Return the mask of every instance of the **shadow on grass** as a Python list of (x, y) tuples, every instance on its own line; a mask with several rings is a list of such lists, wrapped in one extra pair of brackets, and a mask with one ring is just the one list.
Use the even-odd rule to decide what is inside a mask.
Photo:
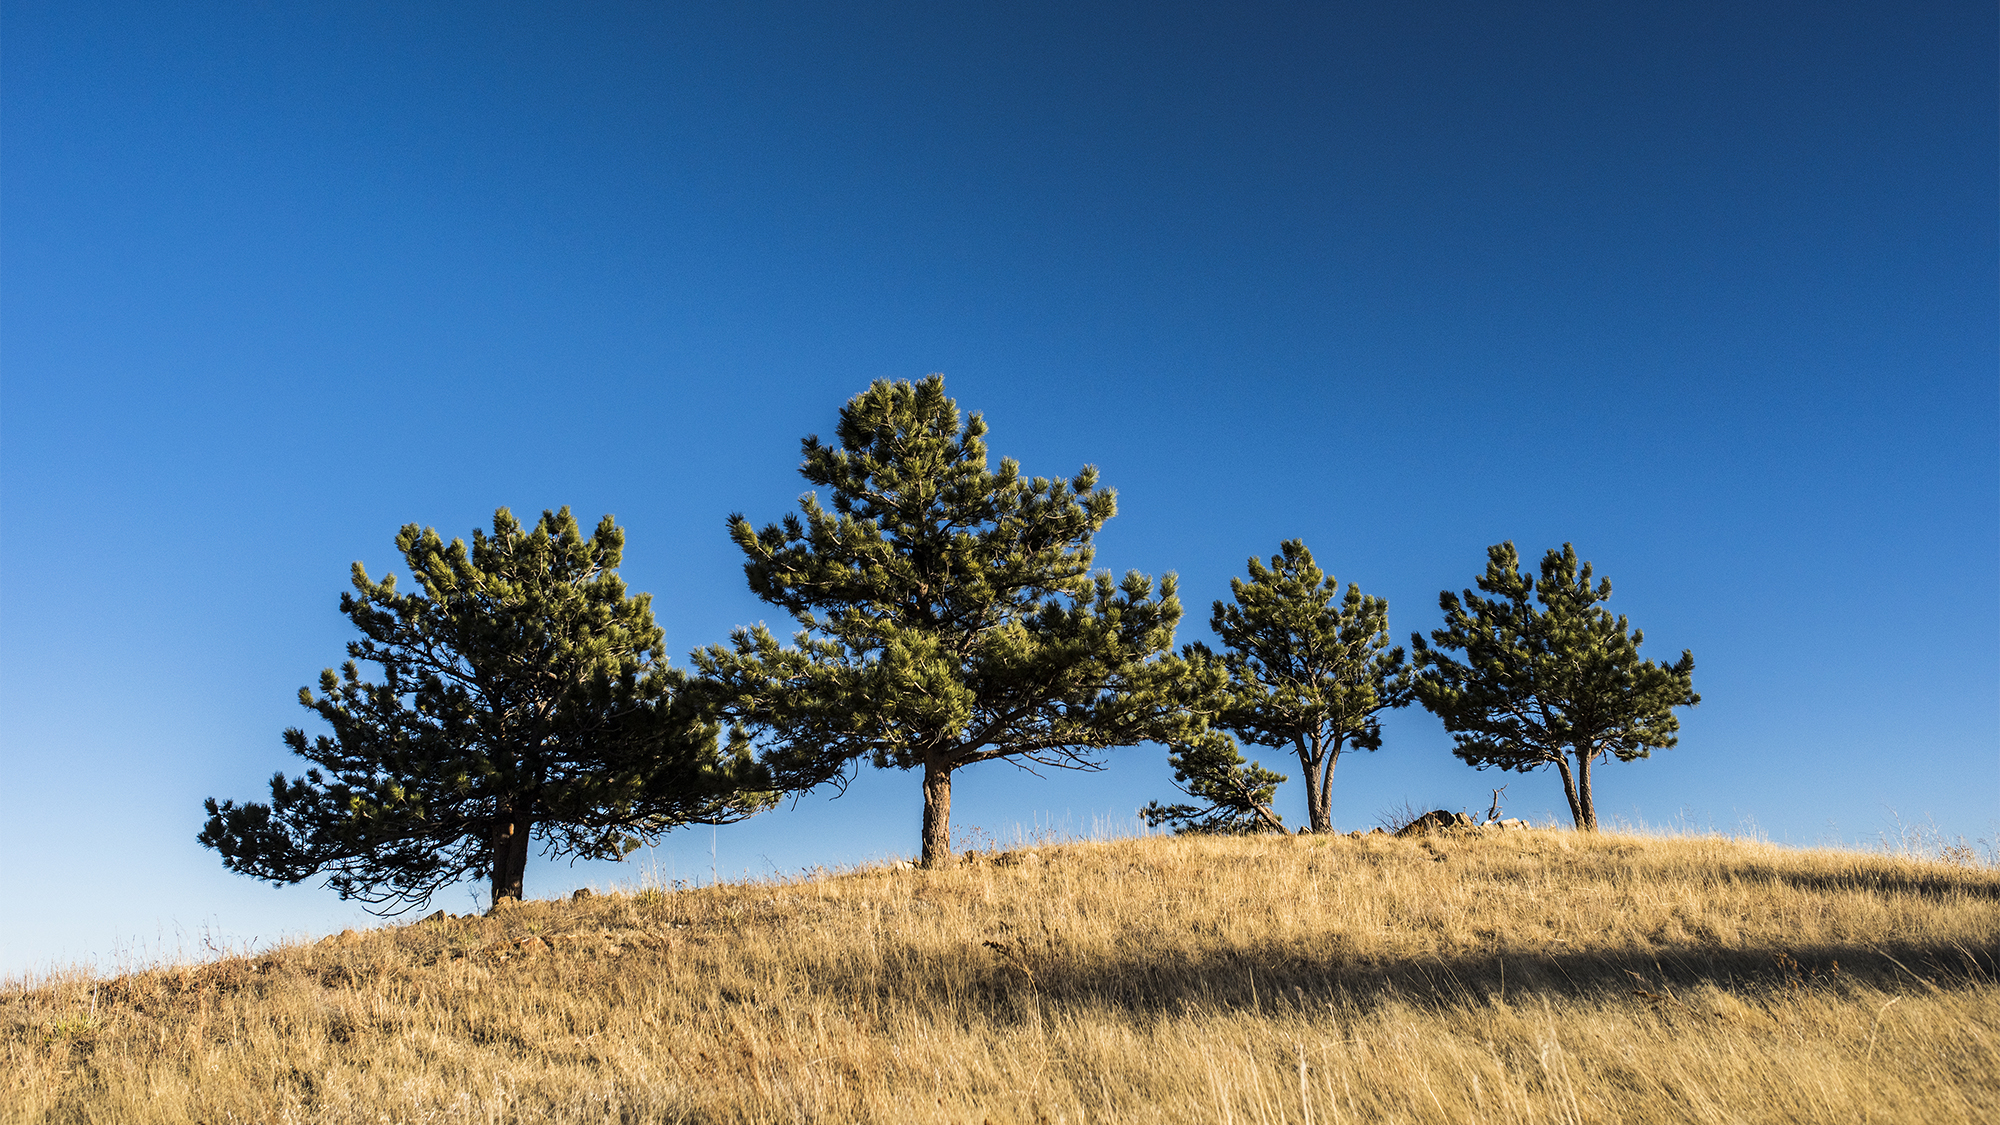
[(1958, 873), (1948, 868), (1928, 870), (1913, 874), (1869, 870), (1863, 867), (1848, 871), (1825, 873), (1788, 870), (1772, 865), (1738, 863), (1728, 869), (1729, 878), (1738, 882), (1782, 884), (1810, 891), (1879, 894), (1905, 894), (1928, 898), (1939, 898), (1960, 895), (1975, 899), (2000, 900), (2000, 875), (1968, 869)]
[(818, 987), (868, 998), (917, 1000), (998, 998), (1030, 992), (1050, 1002), (1123, 1008), (1135, 1015), (1173, 1014), (1197, 1007), (1272, 1011), (1299, 1006), (1318, 1008), (1335, 998), (1365, 1010), (1391, 1000), (1452, 1006), (1541, 997), (1593, 1000), (1615, 995), (1655, 1001), (1708, 983), (1742, 995), (1867, 986), (1889, 992), (1954, 991), (2000, 981), (2000, 957), (1995, 950), (1921, 944), (1662, 948), (1651, 951), (1509, 952), (1387, 960), (1345, 956), (1336, 948), (1316, 951), (1299, 945), (1263, 945), (1123, 958), (1068, 958), (1060, 946), (993, 942), (991, 970), (968, 980), (962, 965), (929, 967), (912, 959), (890, 977), (821, 976)]

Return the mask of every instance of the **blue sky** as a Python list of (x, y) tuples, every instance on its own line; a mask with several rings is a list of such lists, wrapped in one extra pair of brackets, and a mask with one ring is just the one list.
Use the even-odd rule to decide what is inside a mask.
[[(316, 886), (275, 890), (229, 874), (194, 842), (204, 796), (252, 797), (290, 760), (278, 732), (309, 720), (294, 700), (350, 635), (335, 606), (351, 561), (391, 570), (395, 528), (412, 520), (463, 536), (500, 506), (615, 514), (628, 533), (627, 580), (653, 597), (676, 656), (775, 613), (748, 595), (724, 517), (778, 518), (796, 502), (798, 444), (871, 380), (936, 372), (1031, 474), (1099, 466), (1122, 507), (1099, 541), (1103, 566), (1179, 573), (1192, 641), (1246, 558), (1302, 536), (1329, 571), (1389, 600), (1397, 634), (1436, 627), (1438, 591), (1470, 585), (1490, 543), (1512, 538), (1529, 557), (1573, 540), (1663, 659), (1692, 648), (1700, 694), (1677, 749), (1598, 774), (1600, 813), (1810, 842), (1873, 840), (1899, 816), (1973, 839), (2000, 835), (2000, 459), (1995, 14), (1990, 4), (747, 5), (144, 5), (67, 2), (0, 6), (0, 840), (5, 866), (0, 971), (257, 942), (366, 919)], [(671, 877), (770, 874), (914, 852), (918, 779), (871, 773), (838, 801), (818, 795), (739, 827), (679, 833), (641, 862)], [(1339, 827), (1368, 827), (1388, 805), (1484, 806), (1495, 784), (1518, 815), (1562, 809), (1556, 777), (1479, 774), (1457, 762), (1434, 717), (1397, 713), (1380, 752), (1342, 760), (1332, 803)], [(960, 828), (1116, 830), (1171, 787), (1162, 749), (1118, 750), (1099, 774), (1032, 777), (992, 763), (962, 774), (953, 807)], [(537, 864), (529, 895), (638, 878), (639, 867)]]

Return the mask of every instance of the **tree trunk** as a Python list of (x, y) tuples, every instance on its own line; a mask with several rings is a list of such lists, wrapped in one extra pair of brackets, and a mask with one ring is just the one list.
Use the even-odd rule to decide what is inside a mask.
[(1245, 798), (1259, 818), (1274, 832), (1285, 834), (1289, 834), (1279, 817), (1267, 806), (1255, 800), (1246, 786), (1242, 791)]
[(1575, 778), (1566, 756), (1558, 754), (1553, 760), (1557, 766), (1562, 779), (1565, 796), (1571, 810), (1575, 826), (1580, 830), (1585, 830), (1585, 810), (1579, 799)]
[(1330, 833), (1332, 829), (1330, 813), (1330, 795), (1331, 783), (1340, 753), (1340, 747), (1337, 742), (1324, 756), (1323, 771), (1318, 775), (1316, 786), (1309, 786), (1308, 801), (1309, 829), (1315, 833)]
[(1309, 832), (1325, 832), (1328, 826), (1323, 822), (1325, 803), (1325, 794), (1320, 771), (1322, 761), (1317, 744), (1301, 735), (1296, 737), (1295, 742), (1306, 786), (1306, 797)]
[(1579, 814), (1577, 824), (1581, 831), (1595, 832), (1599, 829), (1594, 811), (1590, 771), (1591, 755), (1580, 750), (1577, 755), (1578, 769), (1578, 782), (1576, 804)]
[(523, 883), (531, 826), (530, 818), (524, 813), (518, 813), (508, 806), (502, 806), (498, 814), (492, 844), (491, 899), (496, 906), (503, 899), (520, 900), (523, 896)]
[(925, 758), (923, 784), (924, 798), (921, 863), (928, 868), (949, 865), (954, 858), (951, 850), (950, 825), (951, 781), (952, 765), (947, 761), (934, 758)]

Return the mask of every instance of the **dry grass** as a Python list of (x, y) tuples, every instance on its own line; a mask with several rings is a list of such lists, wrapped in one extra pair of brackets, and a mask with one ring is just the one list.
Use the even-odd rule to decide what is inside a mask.
[(1002, 855), (942, 872), (876, 869), (815, 879), (522, 905), (491, 918), (419, 923), (233, 960), (99, 980), (80, 976), (5, 992), (0, 1117), (10, 1121), (724, 1121), (1063, 1122), (2000, 1121), (2000, 873), (1987, 868), (1704, 838), (1580, 837), (1537, 831), (1466, 839), (1158, 838), (1044, 849), (1033, 863)]

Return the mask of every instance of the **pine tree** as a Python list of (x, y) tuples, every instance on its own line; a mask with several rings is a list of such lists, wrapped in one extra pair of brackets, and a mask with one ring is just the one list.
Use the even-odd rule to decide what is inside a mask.
[[(360, 632), (342, 669), (322, 672), (318, 693), (303, 687), (299, 701), (332, 728), (329, 736), (288, 729), (283, 740), (313, 766), (297, 779), (272, 778), (270, 804), (206, 801), (209, 820), (199, 838), (233, 870), (283, 886), (321, 874), (343, 898), (410, 907), (465, 877), (489, 877), (493, 902), (520, 897), (531, 838), (540, 837), (550, 855), (616, 859), (674, 825), (738, 820), (770, 804), (746, 748), (718, 746), (719, 727), (682, 688), (685, 675), (667, 665), (648, 595), (629, 596), (617, 573), (625, 536), (608, 515), (587, 539), (566, 507), (526, 531), (504, 507), (495, 514), (491, 537), (476, 529), (471, 547), (414, 524), (402, 528), (395, 543), (421, 592), (399, 593), (393, 573), (376, 582), (357, 561), (339, 607)], [(378, 666), (380, 680), (364, 679), (362, 664)]]
[(1149, 802), (1139, 813), (1148, 826), (1172, 825), (1176, 834), (1240, 834), (1260, 831), (1287, 832), (1281, 818), (1271, 807), (1278, 786), (1287, 780), (1285, 776), (1262, 768), (1258, 762), (1244, 760), (1234, 739), (1220, 730), (1210, 730), (1204, 736), (1171, 749), (1169, 759), (1175, 782), (1185, 793), (1204, 804)]
[[(1338, 582), (1319, 568), (1302, 540), (1286, 540), (1267, 566), (1255, 556), (1248, 560), (1248, 579), (1231, 579), (1232, 602), (1215, 601), (1210, 625), (1226, 647), (1219, 658), (1201, 643), (1188, 647), (1187, 656), (1195, 662), (1218, 661), (1227, 673), (1227, 688), (1211, 723), (1247, 743), (1294, 752), (1305, 777), (1309, 831), (1331, 832), (1330, 784), (1341, 753), (1353, 749), (1374, 751), (1381, 746), (1380, 713), (1410, 703), (1413, 677), (1402, 649), (1389, 647), (1386, 599), (1365, 596), (1350, 582), (1343, 597)], [(1172, 760), (1184, 789), (1192, 777), (1209, 799), (1258, 791), (1257, 782), (1236, 752), (1209, 747), (1180, 750)], [(1241, 813), (1256, 811), (1238, 797)]]
[(800, 627), (793, 647), (784, 647), (761, 625), (694, 655), (732, 717), (760, 736), (775, 783), (790, 791), (846, 782), (857, 763), (923, 771), (922, 859), (929, 866), (951, 860), (949, 817), (953, 772), (977, 762), (1006, 759), (1023, 766), (1096, 767), (1096, 750), (1179, 736), (1195, 721), (1176, 708), (1186, 669), (1170, 650), (1180, 611), (1171, 574), (1158, 585), (1134, 571), (1120, 581), (1093, 569), (1092, 537), (1116, 511), (1115, 497), (1087, 466), (1073, 480), (1025, 479), (1011, 458), (990, 469), (981, 415), (963, 418), (935, 374), (918, 383), (878, 381), (842, 408), (833, 445), (806, 437), (801, 475), (830, 494), (830, 510), (809, 492), (795, 514), (758, 531), (741, 515), (731, 517), (731, 536), (747, 557), (746, 572), (753, 593), (793, 615)]
[[(1421, 672), (1416, 687), (1418, 698), (1454, 734), (1457, 756), (1478, 768), (1496, 767), (1524, 772), (1552, 764), (1558, 769), (1577, 829), (1596, 831), (1591, 764), (1608, 755), (1627, 762), (1677, 744), (1678, 719), (1672, 709), (1700, 703), (1692, 687), (1693, 659), (1687, 650), (1675, 664), (1662, 666), (1638, 657), (1643, 634), (1598, 605), (1612, 594), (1608, 578), (1592, 588), (1593, 569), (1569, 545), (1545, 553), (1538, 582), (1522, 573), (1513, 542), (1489, 547), (1487, 568), (1476, 584), (1487, 595), (1440, 593), (1446, 628), (1411, 638)], [(1447, 651), (1464, 653), (1463, 663), (1446, 655)]]

